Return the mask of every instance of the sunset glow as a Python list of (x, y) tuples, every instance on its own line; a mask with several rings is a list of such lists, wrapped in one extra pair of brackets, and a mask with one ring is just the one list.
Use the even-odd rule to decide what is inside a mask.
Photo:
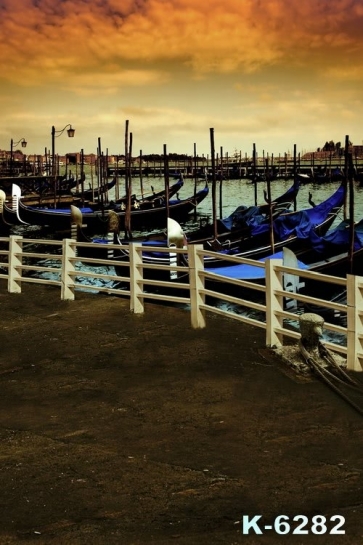
[(191, 154), (195, 142), (199, 153), (209, 154), (209, 127), (215, 128), (215, 145), (230, 153), (237, 150), (250, 155), (254, 142), (258, 149), (276, 154), (287, 152), (296, 144), (299, 152), (313, 150), (330, 140), (344, 142), (346, 133), (355, 145), (363, 142), (363, 34), (363, 0), (211, 0), (204, 2), (193, 0), (0, 0), (1, 92), (2, 121), (0, 129), (0, 149), (8, 149), (11, 138), (27, 137), (27, 153), (42, 153), (50, 144), (51, 125), (61, 129), (70, 122), (77, 130), (71, 144), (65, 136), (56, 142), (59, 153), (84, 149), (85, 153), (96, 152), (98, 137), (110, 153), (123, 153), (125, 119), (130, 121), (135, 153), (162, 153), (164, 143), (170, 152)]

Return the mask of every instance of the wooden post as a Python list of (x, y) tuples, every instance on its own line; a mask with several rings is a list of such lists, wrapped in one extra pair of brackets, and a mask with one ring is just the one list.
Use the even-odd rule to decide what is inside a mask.
[(267, 190), (267, 197), (269, 208), (269, 222), (270, 238), (271, 252), (273, 255), (275, 250), (274, 243), (274, 230), (273, 211), (273, 207), (271, 195), (271, 182), (269, 172), (269, 167), (268, 156), (266, 159), (266, 166), (265, 170), (266, 174)]
[(214, 128), (210, 128), (210, 136), (211, 154), (212, 176), (212, 211), (213, 227), (214, 239), (217, 239), (218, 236), (217, 225), (216, 198), (216, 182), (215, 161), (215, 157), (214, 134)]
[(164, 144), (163, 147), (163, 152), (164, 172), (164, 176), (165, 194), (166, 216), (166, 218), (168, 218), (170, 214), (169, 209), (169, 163), (166, 144)]
[(142, 157), (142, 150), (140, 150), (139, 161), (139, 170), (140, 188), (142, 200), (144, 197), (143, 180), (143, 176)]
[[(297, 177), (297, 165), (296, 148), (296, 144), (294, 144), (294, 155), (293, 162), (293, 173), (294, 185), (296, 185)], [(298, 210), (297, 209), (297, 205), (296, 194), (294, 197), (294, 211)]]
[(363, 277), (348, 274), (347, 277), (347, 359), (347, 369), (353, 371), (357, 371), (361, 372), (363, 369)]
[(74, 240), (70, 239), (63, 239), (62, 244), (62, 258), (61, 281), (61, 300), (75, 300), (75, 278), (71, 273), (75, 271), (75, 265), (73, 259), (77, 258), (76, 257), (76, 249), (74, 245)]
[(129, 243), (130, 278), (130, 311), (136, 314), (140, 314), (144, 313), (143, 285), (142, 281), (143, 281), (142, 252), (141, 253), (142, 246), (141, 244), (133, 243)]
[(349, 166), (348, 162), (349, 160), (348, 156), (349, 148), (349, 137), (347, 134), (345, 137), (345, 147), (344, 151), (345, 163), (344, 177), (345, 185), (345, 189), (344, 210), (344, 220), (348, 219), (347, 218), (347, 200), (349, 181)]
[(21, 268), (19, 268), (22, 264), (22, 244), (21, 242), (24, 237), (16, 235), (11, 235), (9, 238), (9, 253), (8, 260), (9, 258), (8, 273), (8, 292), (13, 293), (21, 293), (21, 279), (22, 275)]
[(80, 156), (81, 162), (81, 173), (80, 177), (81, 181), (81, 188), (82, 202), (84, 202), (84, 183), (85, 179), (84, 164), (84, 151), (82, 147), (81, 152), (81, 158)]
[(109, 175), (109, 159), (108, 148), (106, 148), (106, 156), (104, 157), (103, 168), (103, 192), (104, 204), (108, 204), (108, 191), (107, 186)]
[(278, 313), (283, 311), (283, 297), (275, 294), (275, 290), (283, 290), (283, 274), (275, 270), (275, 265), (282, 266), (284, 261), (280, 259), (267, 259), (265, 263), (266, 281), (266, 345), (269, 347), (282, 346), (283, 336), (282, 334), (277, 332), (276, 329), (283, 327), (283, 320)]
[(127, 119), (125, 122), (125, 134), (124, 138), (125, 148), (125, 186), (126, 206), (124, 220), (124, 231), (125, 239), (132, 239), (131, 230), (131, 173), (130, 168), (131, 154), (130, 152), (132, 144), (132, 136), (130, 133), (130, 144), (129, 141), (129, 122)]
[(125, 214), (125, 230), (126, 236), (130, 241), (132, 238), (131, 213), (132, 204), (131, 200), (132, 194), (132, 175), (131, 168), (132, 149), (133, 137), (132, 132), (130, 132), (129, 139), (129, 145), (128, 156), (126, 177), (127, 181), (127, 198)]
[(222, 218), (223, 216), (223, 194), (222, 196), (223, 190), (222, 192), (223, 184), (223, 147), (220, 147), (220, 167), (219, 184), (220, 182), (219, 191), (219, 217)]
[(287, 154), (286, 151), (284, 156), (285, 172), (285, 181), (288, 177), (287, 168)]
[[(197, 189), (197, 166), (196, 161), (197, 156), (196, 143), (194, 143), (194, 186), (194, 198), (196, 197)], [(194, 221), (196, 221), (197, 217), (197, 207), (195, 207), (194, 210)]]
[(254, 193), (254, 203), (256, 207), (257, 205), (257, 174), (256, 167), (257, 167), (256, 163), (257, 159), (256, 154), (256, 145), (254, 142), (253, 147), (253, 155), (252, 160), (253, 158), (253, 165), (252, 163), (253, 169), (253, 173)]
[(205, 311), (199, 306), (205, 303), (205, 295), (200, 292), (204, 288), (204, 277), (199, 274), (204, 268), (203, 256), (198, 255), (198, 251), (203, 251), (203, 245), (191, 244), (188, 247), (189, 277), (191, 310), (191, 324), (194, 329), (206, 327)]
[(90, 165), (90, 172), (91, 182), (92, 196), (92, 200), (93, 202), (95, 198), (94, 193), (94, 175), (93, 168), (97, 166), (96, 165), (95, 162), (94, 164), (91, 158)]
[(126, 120), (125, 123), (124, 145), (125, 161), (125, 194), (126, 198), (128, 194), (128, 179), (127, 175), (128, 171), (128, 136), (129, 124), (129, 120)]
[(349, 193), (349, 239), (350, 237), (349, 246), (349, 253), (348, 257), (349, 263), (349, 269), (350, 274), (353, 274), (354, 264), (354, 254), (355, 232), (354, 212), (355, 206), (355, 197), (354, 193), (355, 187), (352, 172), (352, 156), (351, 152), (348, 152), (348, 159)]
[(103, 159), (101, 147), (101, 139), (99, 136), (98, 141), (98, 167), (97, 172), (98, 194), (100, 195), (101, 201), (101, 206), (102, 214), (104, 214), (104, 203), (102, 187), (103, 183), (102, 181), (103, 171)]

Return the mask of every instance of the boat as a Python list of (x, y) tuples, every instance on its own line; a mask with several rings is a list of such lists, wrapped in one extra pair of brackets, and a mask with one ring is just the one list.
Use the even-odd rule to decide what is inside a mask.
[(59, 175), (55, 177), (38, 175), (30, 175), (26, 176), (16, 176), (0, 177), (0, 188), (4, 190), (7, 195), (12, 191), (12, 186), (15, 182), (20, 187), (22, 195), (35, 194), (41, 195), (50, 194), (58, 194), (69, 193), (75, 186), (77, 182), (71, 175), (68, 179), (66, 175)]
[[(160, 204), (164, 204), (165, 202), (166, 189), (160, 190), (159, 192), (155, 192), (153, 186), (151, 186), (152, 193), (139, 195), (133, 194), (131, 196), (131, 200), (132, 204), (136, 204), (140, 207), (146, 207), (146, 203), (154, 203), (154, 206), (157, 202), (157, 199), (160, 199)], [(183, 186), (184, 185), (184, 181), (181, 175), (174, 184), (168, 188), (169, 199), (176, 195), (178, 199), (178, 193)], [(120, 205), (124, 204), (126, 207), (128, 197), (126, 195), (114, 201), (116, 205)]]
[[(209, 189), (207, 184), (203, 189), (199, 190), (195, 195), (185, 199), (170, 199), (167, 207), (166, 202), (161, 202), (159, 198), (157, 202), (150, 201), (146, 209), (134, 206), (130, 211), (131, 223), (132, 230), (141, 230), (154, 229), (160, 226), (164, 227), (168, 212), (171, 217), (180, 222), (186, 221), (190, 212), (194, 211), (197, 206), (208, 196)], [(41, 209), (34, 207), (28, 207), (24, 205), (20, 199), (18, 202), (17, 216), (21, 223), (33, 225), (47, 226), (54, 231), (69, 231), (71, 223), (71, 215), (70, 208), (64, 209)], [(81, 210), (83, 217), (84, 224), (88, 234), (102, 234), (107, 231), (108, 221), (108, 210), (95, 211), (88, 207), (82, 207)], [(125, 223), (126, 209), (114, 209), (119, 219), (120, 225), (120, 230), (125, 230)]]
[[(89, 202), (84, 200), (76, 193), (69, 195), (56, 196), (31, 197), (22, 195), (21, 189), (17, 184), (13, 184), (12, 192), (11, 205), (6, 202), (4, 204), (3, 217), (5, 222), (11, 225), (16, 225), (23, 224), (28, 222), (20, 218), (19, 211), (19, 203), (22, 202), (22, 209), (26, 209), (43, 211), (51, 213), (52, 209), (56, 208), (60, 213), (64, 212), (68, 213), (71, 205), (81, 206), (83, 211), (89, 212), (101, 210), (104, 215), (108, 209), (117, 209), (116, 203), (111, 201), (107, 206), (99, 202)], [(161, 206), (165, 201), (165, 189), (150, 196), (146, 196), (144, 200), (145, 204), (139, 199), (134, 204), (134, 209), (143, 209), (155, 206)], [(179, 180), (169, 188), (169, 199), (177, 193), (183, 185), (183, 180)], [(119, 211), (125, 210), (126, 206), (122, 207), (122, 198), (121, 203), (118, 208)], [(44, 225), (43, 222), (38, 225)]]
[[(248, 281), (263, 284), (265, 280), (265, 269), (255, 262), (263, 263), (268, 259), (282, 259), (287, 266), (302, 270), (306, 270), (339, 277), (345, 277), (348, 273), (361, 275), (363, 271), (363, 219), (354, 226), (354, 244), (353, 251), (349, 252), (350, 242), (350, 223), (347, 219), (330, 231), (324, 237), (319, 237), (312, 231), (309, 236), (310, 246), (295, 253), (289, 248), (285, 247), (280, 251), (266, 256), (257, 260), (253, 263), (246, 263), (221, 267), (209, 268), (208, 272), (213, 273), (218, 284), (225, 282), (226, 278)], [(300, 283), (297, 275), (294, 281), (294, 289), (289, 291), (298, 291), (313, 297), (329, 299), (334, 296), (337, 288), (334, 284), (329, 284), (322, 280), (316, 279), (304, 279), (304, 283)]]
[(0, 189), (0, 236), (9, 236), (10, 232), (11, 225), (8, 224), (4, 219), (3, 213), (4, 209), (4, 205), (6, 201), (6, 195), (4, 191), (5, 190)]
[[(175, 233), (183, 233), (184, 244), (177, 247), (184, 247), (188, 244), (192, 244), (181, 227), (168, 219), (168, 228), (166, 233), (162, 233), (157, 237), (151, 236), (133, 242), (139, 242), (143, 245), (142, 258), (145, 266), (144, 277), (148, 279), (167, 280), (187, 280), (189, 272), (187, 253), (177, 255), (173, 252), (157, 251), (158, 247), (163, 248), (168, 247)], [(325, 233), (334, 221), (344, 199), (344, 187), (342, 186), (328, 199), (310, 210), (293, 213), (288, 216), (288, 225), (289, 229), (285, 229), (287, 238), (275, 245), (281, 247), (296, 244), (302, 247), (309, 239), (309, 233), (313, 228), (320, 234)], [(221, 275), (224, 267), (230, 268), (230, 261), (220, 258), (231, 255), (247, 258), (261, 259), (266, 258), (271, 254), (271, 245), (255, 246), (251, 243), (250, 247), (245, 246), (236, 251), (226, 244), (214, 251), (215, 256), (205, 256), (204, 263), (206, 270), (213, 272), (213, 267), (221, 269)], [(112, 241), (119, 246), (118, 250), (108, 254), (108, 259), (129, 262), (129, 241), (121, 240), (119, 236), (119, 229), (114, 227)], [(179, 271), (177, 275), (170, 276), (170, 270), (163, 269), (148, 268), (148, 265), (160, 265), (165, 266), (175, 263), (175, 258), (178, 265), (185, 267), (185, 273)], [(125, 267), (117, 263), (114, 268), (119, 276), (126, 276)], [(83, 229), (79, 228), (77, 237), (79, 241), (84, 242), (90, 241), (81, 233)], [(106, 251), (106, 239), (95, 241), (101, 242)], [(238, 270), (232, 268), (230, 273), (234, 274)], [(95, 253), (99, 254), (100, 250), (96, 249)], [(212, 248), (205, 245), (206, 250)], [(295, 217), (295, 223), (291, 219)]]
[[(341, 184), (337, 190), (327, 199), (321, 203), (305, 209), (293, 212), (287, 211), (283, 212), (273, 219), (272, 225), (273, 231), (273, 248), (275, 252), (285, 246), (293, 247), (295, 245), (303, 246), (305, 241), (307, 241), (312, 230), (319, 236), (323, 236), (327, 232), (334, 222), (344, 202), (346, 190), (345, 184)], [(265, 221), (261, 222), (252, 218), (248, 235), (222, 245), (218, 248), (214, 245), (215, 249), (225, 254), (257, 259), (269, 254), (272, 248), (271, 223)], [(205, 261), (206, 266), (215, 266), (222, 265), (223, 261), (208, 257)], [(210, 249), (207, 243), (206, 248)]]
[(294, 182), (290, 188), (281, 195), (273, 199), (271, 203), (266, 202), (262, 204), (249, 206), (245, 205), (238, 206), (228, 217), (216, 220), (216, 236), (214, 225), (209, 223), (187, 235), (189, 243), (198, 243), (203, 244), (209, 242), (217, 247), (225, 242), (230, 245), (231, 240), (236, 241), (251, 237), (251, 230), (256, 224), (269, 226), (271, 216), (274, 220), (282, 213), (288, 210), (296, 199), (300, 187), (299, 183)]
[[(272, 208), (272, 216), (275, 218), (284, 211), (288, 210), (292, 203), (296, 198), (299, 188), (299, 184), (294, 183), (287, 191), (272, 201), (271, 205), (265, 203), (258, 206), (240, 206), (229, 216), (222, 220), (218, 220), (218, 225), (220, 228), (220, 235), (218, 235), (218, 240), (224, 240), (231, 237), (232, 232), (235, 239), (239, 239), (242, 235), (242, 232), (249, 232), (251, 219), (253, 217), (255, 223), (265, 222), (269, 223), (269, 215)], [(189, 233), (188, 238), (189, 243), (212, 240), (214, 236), (213, 226), (209, 223), (202, 227)], [(164, 192), (155, 193), (154, 191), (153, 196), (145, 197), (145, 200), (149, 200), (160, 198), (162, 204), (163, 200)], [(88, 236), (80, 232), (79, 236), (82, 241), (90, 240)], [(182, 179), (170, 188), (170, 196), (172, 193), (172, 189), (183, 183)], [(151, 240), (147, 235), (139, 240)]]
[[(309, 236), (312, 229), (319, 236), (324, 235), (334, 222), (344, 201), (345, 187), (343, 183), (329, 198), (314, 207), (291, 213), (282, 213), (274, 220), (273, 224), (275, 237), (274, 250), (277, 251), (284, 246), (296, 246), (303, 247), (305, 243), (309, 245)], [(195, 239), (186, 235), (187, 244), (198, 244), (202, 243), (204, 248), (215, 252), (215, 256), (205, 256), (204, 263), (206, 268), (226, 266), (226, 262), (220, 257), (231, 255), (239, 257), (259, 259), (271, 254), (270, 229), (269, 223), (259, 221), (259, 217), (251, 216), (250, 228), (241, 236), (238, 230), (239, 238), (220, 241), (211, 238), (206, 240)], [(168, 264), (169, 258), (168, 253), (146, 249), (155, 246), (167, 246), (167, 237), (163, 236), (163, 240), (150, 238), (140, 241), (145, 248), (143, 259), (146, 264)], [(128, 242), (119, 240), (121, 254), (126, 261), (128, 257)], [(186, 255), (180, 259), (180, 263), (188, 267)]]
[(339, 181), (343, 181), (345, 177), (344, 172), (338, 167), (331, 169), (327, 168), (314, 170), (311, 167), (310, 172), (297, 172), (297, 178), (301, 184), (313, 183), (316, 184), (321, 184)]
[[(89, 205), (94, 211), (98, 210), (102, 207), (107, 210), (109, 209), (120, 210), (125, 210), (127, 205), (128, 199), (126, 195), (118, 199), (112, 199), (107, 205), (103, 203), (103, 196), (107, 194), (116, 184), (116, 178), (98, 188), (92, 188), (82, 191), (75, 192), (74, 194), (82, 196), (85, 201), (90, 201)], [(130, 196), (131, 206), (136, 209), (144, 209), (154, 207), (165, 203), (166, 188), (156, 193), (152, 188), (152, 194), (137, 196), (135, 193)], [(184, 183), (183, 179), (179, 178), (168, 190), (169, 198), (170, 199), (180, 191)]]
[(100, 200), (102, 196), (106, 196), (109, 191), (115, 187), (117, 181), (115, 177), (113, 179), (103, 184), (99, 187), (90, 188), (82, 190), (82, 183), (84, 186), (84, 179), (81, 179), (76, 185), (79, 187), (74, 192), (75, 195), (79, 195), (82, 199), (91, 201)]

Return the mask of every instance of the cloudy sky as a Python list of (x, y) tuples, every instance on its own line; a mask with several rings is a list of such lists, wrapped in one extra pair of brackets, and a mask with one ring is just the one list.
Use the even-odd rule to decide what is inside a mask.
[(104, 152), (123, 153), (125, 124), (127, 119), (133, 136), (133, 155), (162, 152), (165, 143), (169, 152), (192, 154), (195, 143), (198, 154), (210, 154), (210, 128), (214, 128), (216, 152), (251, 154), (254, 142), (259, 153), (277, 154), (291, 151), (296, 143), (298, 152), (311, 151), (331, 140), (344, 142), (346, 134), (355, 145), (363, 143), (363, 0), (0, 0), (0, 52), (1, 56), (0, 89), (1, 120), (0, 131), (0, 149), (9, 149), (11, 137), (15, 141), (24, 137), (28, 142), (27, 153), (42, 153), (51, 147), (51, 126), (61, 131), (69, 122), (76, 129), (75, 138), (69, 141), (65, 132), (56, 139), (56, 153), (63, 153), (83, 150), (87, 153), (96, 152), (99, 137)]

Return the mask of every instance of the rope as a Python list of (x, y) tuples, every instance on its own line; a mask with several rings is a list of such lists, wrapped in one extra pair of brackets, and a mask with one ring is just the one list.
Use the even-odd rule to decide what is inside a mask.
[[(300, 338), (299, 345), (300, 351), (306, 362), (321, 379), (328, 386), (343, 399), (363, 417), (363, 408), (360, 407), (330, 380), (330, 377), (337, 381), (345, 386), (353, 387), (354, 389), (358, 389), (358, 387), (354, 381), (341, 369), (348, 383), (337, 377), (326, 369), (322, 368), (309, 353), (304, 346), (302, 341)], [(333, 362), (334, 368), (339, 367), (331, 353), (319, 342), (318, 348), (324, 352), (326, 352)], [(363, 394), (363, 391), (358, 392)], [(350, 383), (353, 382), (353, 385)]]
[(357, 387), (361, 386), (347, 374), (341, 367), (337, 362), (335, 358), (333, 353), (324, 345), (319, 341), (318, 346), (319, 352), (322, 357), (336, 369), (341, 376), (347, 381), (353, 385)]

